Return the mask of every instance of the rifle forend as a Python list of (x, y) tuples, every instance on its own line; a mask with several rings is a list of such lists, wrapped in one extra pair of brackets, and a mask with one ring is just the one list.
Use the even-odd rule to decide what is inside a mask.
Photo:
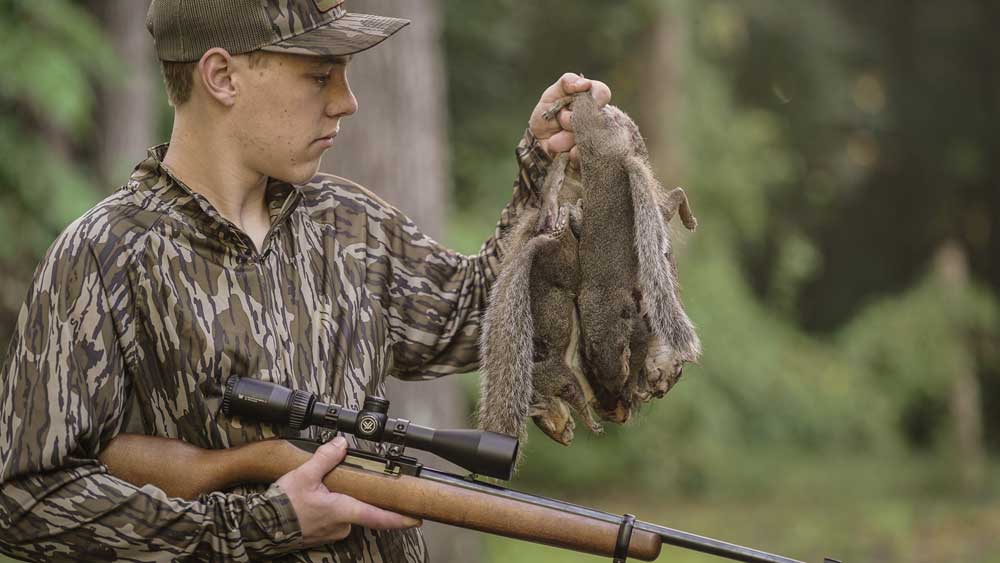
[[(330, 490), (351, 496), (378, 507), (411, 516), (519, 539), (610, 557), (614, 551), (619, 525), (613, 522), (564, 512), (541, 502), (529, 502), (530, 495), (524, 495), (485, 483), (413, 465), (401, 469), (401, 463), (351, 449), (345, 459), (323, 479)], [(271, 483), (306, 461), (319, 443), (301, 440), (270, 439), (221, 450), (202, 449), (179, 440), (132, 434), (120, 434), (101, 452), (100, 459), (113, 475), (138, 486), (153, 484), (170, 496), (193, 499), (202, 494), (226, 489), (241, 483)], [(631, 537), (629, 555), (647, 561), (654, 560), (660, 551), (661, 539), (653, 533), (636, 530)]]

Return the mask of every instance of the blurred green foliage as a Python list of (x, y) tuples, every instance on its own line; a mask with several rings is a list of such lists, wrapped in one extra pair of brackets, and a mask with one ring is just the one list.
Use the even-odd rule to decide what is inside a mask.
[(939, 446), (949, 441), (948, 399), (952, 381), (946, 376), (957, 370), (976, 370), (977, 355), (984, 355), (985, 350), (977, 350), (977, 343), (991, 340), (995, 347), (998, 324), (995, 298), (983, 289), (975, 288), (956, 293), (942, 283), (939, 277), (929, 276), (904, 293), (874, 301), (854, 318), (838, 335), (846, 356), (853, 364), (866, 367), (872, 373), (869, 382), (871, 393), (883, 396), (889, 403), (893, 426), (909, 439), (909, 444), (915, 448)]
[(0, 152), (0, 223), (6, 236), (16, 235), (17, 243), (0, 245), (0, 259), (15, 263), (14, 258), (27, 254), (35, 258), (67, 224), (92, 205), (101, 192), (92, 180), (86, 158), (98, 82), (115, 78), (116, 58), (95, 18), (77, 3), (66, 0), (3, 0), (0, 12), (0, 33), (4, 46), (0, 51)]

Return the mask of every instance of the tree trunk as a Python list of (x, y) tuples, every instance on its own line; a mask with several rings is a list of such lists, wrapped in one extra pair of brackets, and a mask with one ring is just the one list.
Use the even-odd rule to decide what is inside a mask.
[[(440, 239), (448, 190), (445, 81), (442, 62), (442, 14), (438, 0), (425, 0), (419, 3), (397, 0), (375, 2), (358, 0), (350, 4), (351, 11), (411, 18), (413, 23), (383, 44), (355, 56), (349, 68), (349, 81), (359, 101), (359, 112), (344, 122), (333, 147), (324, 158), (321, 170), (351, 179), (372, 190), (403, 211), (429, 236)], [(389, 389), (393, 415), (434, 427), (468, 427), (468, 405), (454, 379), (444, 379), (412, 383), (390, 380)], [(432, 561), (438, 562), (479, 560), (481, 541), (475, 532), (426, 522), (423, 527)], [(421, 459), (437, 468), (459, 469), (431, 456), (419, 455)]]
[(657, 19), (649, 40), (651, 44), (648, 70), (644, 74), (650, 81), (648, 87), (641, 89), (639, 101), (642, 115), (649, 121), (647, 143), (656, 174), (666, 189), (678, 185), (683, 175), (682, 170), (680, 121), (682, 98), (678, 86), (682, 69), (684, 42), (684, 14), (678, 14), (676, 9), (666, 4), (658, 10)]
[(145, 17), (150, 0), (91, 0), (91, 9), (102, 23), (123, 67), (120, 80), (102, 84), (99, 90), (97, 138), (95, 164), (102, 184), (109, 190), (124, 184), (133, 166), (145, 157), (145, 150), (155, 143), (155, 128), (157, 112), (162, 98), (155, 90), (159, 87), (157, 62), (152, 47), (152, 42), (145, 26)]
[[(983, 441), (983, 419), (981, 391), (976, 372), (976, 358), (970, 342), (954, 359), (954, 364), (951, 368), (951, 386), (950, 409), (953, 437), (956, 448), (958, 466), (962, 487), (969, 492), (981, 491), (985, 483), (986, 472), (985, 459), (985, 447)], [(948, 241), (938, 249), (935, 259), (936, 274), (954, 308), (958, 305), (969, 286), (968, 262), (965, 251), (956, 241)], [(959, 333), (959, 338), (969, 339), (963, 319), (958, 318), (953, 329)]]
[(434, 237), (440, 237), (447, 191), (447, 153), (445, 80), (442, 67), (441, 16), (438, 1), (410, 2), (396, 0), (377, 2), (351, 2), (350, 11), (378, 13), (411, 19), (413, 23), (385, 42), (368, 51), (357, 54), (349, 68), (349, 80), (359, 102), (359, 112), (341, 124), (341, 133), (324, 159), (322, 170), (349, 178), (374, 191), (405, 212), (426, 233)]

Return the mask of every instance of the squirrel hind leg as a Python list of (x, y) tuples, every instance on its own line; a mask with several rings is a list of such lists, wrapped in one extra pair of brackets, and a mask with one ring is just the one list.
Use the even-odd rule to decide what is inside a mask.
[(588, 428), (595, 434), (603, 434), (603, 427), (595, 417), (595, 413), (592, 407), (596, 402), (595, 393), (585, 373), (580, 346), (581, 342), (580, 331), (580, 321), (574, 306), (570, 318), (570, 338), (563, 353), (563, 365), (568, 369), (575, 385), (571, 388), (576, 392), (570, 397), (566, 397)]
[(678, 211), (682, 222), (687, 229), (691, 231), (695, 230), (697, 226), (697, 221), (691, 209), (689, 201), (683, 188), (677, 187), (667, 193), (661, 205), (661, 209), (665, 223), (669, 223), (673, 217)]
[(590, 403), (594, 395), (588, 386), (585, 390), (576, 376), (560, 357), (553, 357), (543, 362), (536, 363), (533, 375), (534, 385), (533, 403), (529, 412), (534, 422), (547, 436), (564, 445), (569, 445), (574, 436), (575, 422), (571, 414), (575, 413), (591, 432), (602, 433), (604, 429), (596, 419)]
[(662, 338), (655, 335), (651, 337), (645, 358), (645, 362), (640, 374), (638, 390), (636, 398), (644, 402), (656, 398), (661, 398), (672, 389), (680, 378), (686, 361), (678, 356), (674, 348)]
[(569, 159), (568, 153), (560, 153), (551, 164), (548, 169), (541, 196), (542, 204), (536, 224), (536, 232), (539, 233), (552, 231), (555, 227), (557, 217), (559, 213), (559, 196), (566, 177), (566, 172)]
[(532, 403), (529, 410), (529, 414), (536, 425), (551, 439), (567, 447), (573, 440), (575, 424), (568, 404), (560, 395), (560, 391), (567, 379), (568, 371), (563, 368), (560, 357), (551, 357), (543, 361), (535, 363), (532, 372), (533, 390)]

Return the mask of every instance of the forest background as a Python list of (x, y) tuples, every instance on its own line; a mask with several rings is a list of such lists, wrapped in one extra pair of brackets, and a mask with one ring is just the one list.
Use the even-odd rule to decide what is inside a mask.
[[(827, 556), (867, 562), (1000, 562), (1000, 344), (1000, 44), (994, 35), (1000, 4), (986, 0), (939, 2), (831, 0), (753, 2), (676, 0), (350, 1), (348, 9), (409, 17), (415, 23), (381, 47), (357, 57), (349, 72), (362, 109), (346, 123), (323, 168), (359, 180), (409, 213), (424, 230), (462, 252), (473, 253), (490, 233), (516, 174), (513, 150), (539, 93), (565, 71), (581, 72), (611, 85), (615, 104), (632, 114), (647, 138), (660, 179), (666, 187), (685, 186), (700, 224), (694, 234), (675, 229), (684, 300), (704, 342), (704, 358), (667, 397), (648, 406), (629, 424), (596, 437), (581, 432), (568, 450), (533, 432), (527, 446), (526, 463), (513, 486), (816, 562)], [(147, 147), (167, 140), (171, 121), (144, 21), (146, 0), (0, 0), (0, 340), (7, 343), (34, 267), (51, 241), (68, 223), (120, 185)], [(399, 405), (411, 419), (435, 426), (469, 426), (479, 384), (475, 373), (430, 383), (395, 384)], [(436, 561), (595, 561), (599, 559), (427, 525)], [(663, 558), (682, 563), (718, 560), (669, 548)]]

